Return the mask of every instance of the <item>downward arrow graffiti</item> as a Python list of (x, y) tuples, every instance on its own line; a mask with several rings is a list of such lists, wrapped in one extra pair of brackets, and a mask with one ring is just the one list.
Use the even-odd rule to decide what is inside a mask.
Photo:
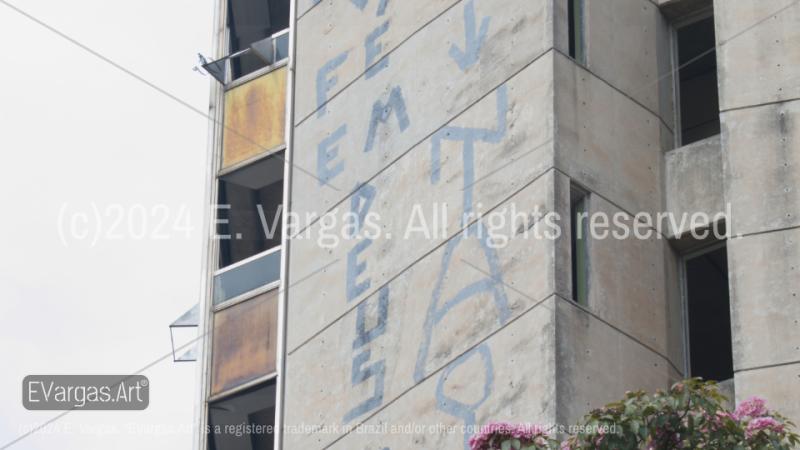
[(454, 44), (450, 47), (449, 56), (454, 59), (462, 71), (465, 71), (472, 66), (478, 61), (479, 53), (487, 34), (490, 17), (484, 17), (481, 23), (479, 32), (477, 26), (475, 14), (474, 0), (467, 0), (464, 9), (465, 35), (465, 45), (463, 51)]

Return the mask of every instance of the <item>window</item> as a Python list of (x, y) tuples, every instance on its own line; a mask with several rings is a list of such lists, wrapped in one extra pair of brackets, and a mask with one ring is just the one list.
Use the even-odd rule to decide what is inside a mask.
[(226, 86), (232, 81), (288, 58), (289, 29), (289, 0), (227, 0), (227, 26), (229, 47), (227, 56), (210, 62), (201, 56), (202, 67), (220, 83)]
[(582, 305), (588, 305), (588, 278), (589, 274), (588, 249), (588, 194), (584, 191), (576, 186), (572, 186), (570, 195), (571, 221), (571, 242), (572, 288), (572, 292), (573, 300)]
[(209, 403), (208, 409), (209, 421), (208, 450), (272, 450), (274, 446), (273, 430), (275, 417), (275, 403), (276, 393), (274, 381), (242, 392), (226, 399)]
[(283, 192), (283, 152), (279, 152), (219, 178), (218, 235), (220, 239), (219, 268), (225, 267), (280, 245), (281, 239), (280, 215)]
[(584, 0), (568, 0), (568, 24), (569, 46), (569, 55), (578, 62), (582, 64), (585, 63), (584, 40), (584, 28), (583, 24), (584, 18)]
[(224, 302), (253, 294), (255, 290), (271, 285), (280, 279), (281, 244), (282, 232), (281, 225), (283, 185), (283, 152), (278, 152), (219, 178), (219, 185), (217, 213), (217, 236), (219, 244), (219, 267), (214, 276), (213, 304), (218, 305)]
[[(252, 45), (271, 37), (288, 28), (289, 24), (289, 0), (228, 0), (228, 18), (230, 54), (232, 54), (249, 49)], [(235, 79), (269, 65), (266, 61), (253, 52), (248, 52), (231, 61), (232, 76)], [(275, 47), (283, 47), (279, 45)]]
[(708, 380), (723, 381), (733, 378), (733, 371), (727, 254), (725, 246), (701, 254), (686, 258), (684, 270), (685, 276), (685, 289), (688, 332), (687, 330), (690, 375)]
[(680, 133), (680, 145), (685, 145), (720, 133), (716, 54), (713, 15), (677, 28), (678, 98)]

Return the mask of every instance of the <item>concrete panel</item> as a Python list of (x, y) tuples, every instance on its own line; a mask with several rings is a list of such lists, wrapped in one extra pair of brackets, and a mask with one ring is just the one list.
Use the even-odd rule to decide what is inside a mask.
[[(341, 207), (334, 219), (341, 225), (344, 215), (357, 211), (374, 215), (380, 227), (380, 235), (367, 242), (362, 239), (346, 239), (331, 248), (321, 248), (318, 237), (322, 235), (324, 223), (319, 222), (291, 243), (291, 281), (304, 280), (292, 289), (292, 304), (290, 308), (289, 348), (292, 349), (434, 248), (462, 229), (462, 216), (467, 209), (482, 214), (500, 203), (552, 167), (552, 59), (548, 54), (479, 102), (429, 140), (420, 144), (382, 172)], [(434, 233), (405, 232), (422, 224), (420, 217)], [(549, 203), (544, 195), (537, 195), (536, 202), (543, 214)], [(491, 129), (490, 138), (479, 135)], [(330, 265), (325, 271), (315, 273), (319, 268)], [(531, 102), (539, 107), (521, 107)], [(362, 271), (357, 265), (366, 264)]]
[(590, 410), (621, 398), (626, 391), (641, 390), (652, 391), (665, 388), (682, 377), (671, 368), (666, 360), (595, 318), (568, 300), (558, 298), (556, 302), (556, 380), (558, 405), (557, 410), (557, 422), (561, 424), (573, 424)]
[[(389, 403), (525, 312), (550, 296), (554, 289), (553, 241), (516, 234), (506, 247), (489, 250), (474, 236), (461, 239), (454, 238), (403, 273), (378, 292), (360, 303), (289, 356), (287, 395), (287, 424), (307, 423), (335, 427), (358, 423), (381, 406)], [(542, 204), (545, 197), (552, 197), (553, 170), (508, 201), (523, 211)], [(292, 437), (291, 449), (322, 442), (312, 435)], [(313, 316), (305, 318), (293, 312), (294, 303), (290, 303), (290, 329), (302, 326), (304, 319), (311, 321)], [(367, 379), (353, 378), (358, 366), (374, 368)], [(510, 345), (497, 355), (510, 362), (518, 353)], [(534, 345), (544, 354), (554, 347), (550, 340), (540, 340)], [(523, 318), (530, 333), (544, 333), (542, 327)], [(366, 361), (354, 362), (365, 351), (369, 351)], [(530, 232), (535, 233), (544, 223), (539, 222)], [(302, 297), (292, 294), (293, 302)], [(318, 307), (327, 309), (326, 305), (319, 303)], [(292, 377), (293, 372), (304, 376)]]
[[(719, 136), (715, 136), (665, 153), (665, 179), (666, 211), (675, 217), (676, 221), (668, 221), (669, 229), (664, 231), (671, 237), (688, 232), (692, 229), (691, 216), (696, 213), (703, 213), (711, 217), (725, 212), (723, 156)], [(681, 219), (687, 217), (686, 222)]]
[[(585, 9), (587, 66), (592, 72), (663, 118), (671, 129), (674, 115), (672, 108), (671, 93), (671, 74), (668, 25), (655, 5), (648, 0), (616, 0), (611, 2), (585, 1)], [(659, 81), (659, 76), (667, 74), (665, 78)], [(660, 88), (666, 91), (664, 95), (660, 95)]]
[[(366, 422), (365, 427), (387, 427), (389, 432), (372, 434), (352, 432), (331, 447), (332, 449), (369, 450), (386, 448), (399, 449), (469, 449), (465, 444), (465, 428), (473, 429), (492, 421), (501, 420), (548, 424), (554, 422), (555, 402), (555, 364), (552, 301), (548, 301), (507, 326), (491, 337), (418, 385)], [(392, 427), (420, 425), (418, 430), (391, 432)], [(474, 413), (474, 421), (464, 418)]]
[[(392, 64), (392, 58), (381, 60), (426, 23), (458, 2), (458, 0), (411, 0), (382, 2), (377, 0), (351, 1), (323, 2), (298, 21), (297, 45), (295, 114), (298, 122), (305, 119), (320, 107), (320, 103), (335, 96), (355, 79), (363, 75), (368, 67), (374, 67), (366, 76), (375, 76), (388, 64)], [(337, 79), (330, 87), (327, 80), (333, 77)]]
[(767, 2), (759, 0), (744, 0), (738, 1), (714, 0), (720, 98), (720, 109), (724, 111), (733, 108), (798, 98), (800, 94), (800, 48), (800, 6), (793, 0), (776, 0)]
[(226, 168), (284, 144), (285, 123), (286, 83), (287, 68), (283, 67), (268, 73), (256, 79), (225, 92), (222, 168)]
[(800, 225), (800, 101), (727, 112), (722, 115), (723, 144), (727, 158), (726, 176), (727, 190), (726, 197), (731, 203), (732, 224), (731, 229), (732, 234), (743, 234)]
[[(667, 318), (667, 303), (664, 253), (669, 251), (668, 244), (662, 239), (657, 238), (655, 234), (647, 239), (640, 238), (631, 233), (629, 237), (616, 237), (610, 233), (605, 239), (600, 235), (588, 240), (589, 268), (589, 289), (588, 308), (600, 317), (639, 340), (662, 355), (668, 355), (669, 341)], [(632, 229), (634, 219), (597, 195), (589, 195), (589, 215), (602, 214), (612, 220), (618, 215), (619, 221)], [(678, 366), (682, 361), (672, 362)]]
[(296, 13), (298, 18), (302, 18), (302, 16), (306, 14), (321, 3), (326, 4), (332, 4), (337, 0), (297, 0), (297, 9)]
[(800, 360), (800, 228), (746, 237), (729, 241), (728, 250), (731, 296), (734, 367), (739, 370), (766, 365)]
[(557, 141), (556, 165), (575, 181), (612, 200), (630, 213), (643, 211), (655, 213), (662, 210), (661, 183), (661, 127), (658, 118), (564, 56), (557, 54), (555, 58), (555, 92)]
[(795, 423), (800, 423), (800, 372), (800, 362), (795, 364), (736, 373), (735, 380), (736, 399), (737, 404), (749, 398), (756, 396), (766, 399), (768, 407), (785, 415)]
[[(297, 169), (293, 178), (293, 211), (301, 213), (326, 211), (349, 195), (357, 184), (367, 180), (479, 99), (492, 91), (551, 47), (551, 35), (549, 2), (531, 3), (523, 0), (487, 0), (476, 2), (470, 0), (461, 2), (414, 35), (393, 53), (389, 65), (371, 79), (361, 78), (327, 104), (323, 117), (312, 116), (296, 128), (294, 158), (295, 166), (316, 173), (317, 179)], [(465, 20), (468, 28), (478, 27), (474, 39), (465, 40)], [(423, 67), (418, 61), (427, 61)]]
[(277, 334), (277, 316), (278, 290), (273, 290), (215, 313), (212, 337), (211, 396), (236, 387), (265, 375), (275, 372), (276, 366)]

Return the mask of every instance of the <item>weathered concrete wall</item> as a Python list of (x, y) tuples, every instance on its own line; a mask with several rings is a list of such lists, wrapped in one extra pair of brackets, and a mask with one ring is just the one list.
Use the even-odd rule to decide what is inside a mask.
[[(464, 448), (464, 433), (392, 432), (380, 426), (480, 424), (492, 419), (570, 424), (590, 408), (617, 398), (626, 390), (663, 388), (682, 376), (684, 356), (679, 261), (666, 236), (589, 242), (589, 301), (584, 307), (571, 302), (569, 195), (571, 181), (589, 191), (591, 210), (633, 217), (637, 212), (719, 212), (722, 200), (735, 196), (734, 207), (757, 209), (760, 219), (734, 212), (734, 223), (746, 236), (730, 244), (734, 324), (748, 343), (736, 345), (737, 397), (765, 384), (761, 374), (788, 370), (749, 366), (798, 360), (789, 340), (778, 340), (797, 331), (796, 312), (775, 318), (785, 307), (796, 278), (797, 240), (790, 230), (768, 235), (783, 242), (760, 246), (763, 255), (754, 260), (750, 233), (797, 226), (797, 177), (797, 151), (794, 103), (725, 112), (721, 148), (715, 139), (672, 152), (673, 111), (667, 23), (652, 1), (587, 2), (587, 65), (580, 66), (566, 56), (566, 2), (509, 0), (357, 1), (300, 1), (292, 211), (302, 216), (333, 211), (339, 225), (345, 213), (379, 216), (380, 237), (347, 239), (324, 249), (318, 240), (327, 223), (313, 220), (290, 244), (286, 426), (319, 428), (287, 433), (286, 448)], [(556, 240), (530, 240), (514, 234), (508, 245), (493, 250), (484, 240), (462, 234), (461, 212), (487, 213), (512, 205), (523, 214), (559, 212), (563, 234)], [(411, 218), (418, 212), (441, 219), (434, 236), (404, 236)], [(774, 258), (784, 263), (773, 278), (750, 271)], [(779, 323), (775, 333), (750, 341), (747, 335), (768, 321)], [(765, 313), (760, 322), (746, 317), (753, 299)], [(384, 431), (362, 434), (345, 429), (362, 423)], [(777, 138), (762, 139), (769, 127), (783, 130)], [(729, 92), (737, 74), (719, 78)], [(767, 82), (763, 89), (785, 92), (787, 87)], [(778, 352), (764, 352), (763, 347), (780, 345)], [(766, 290), (770, 282), (782, 288)]]
[(557, 423), (574, 423), (590, 410), (619, 399), (629, 390), (655, 391), (683, 378), (662, 355), (654, 353), (651, 349), (632, 339), (573, 302), (559, 297), (556, 301), (557, 381), (558, 414)]
[[(533, 308), (544, 309), (544, 302), (553, 295), (553, 241), (529, 239), (519, 235), (505, 247), (492, 252), (497, 263), (487, 260), (487, 250), (476, 238), (452, 239), (403, 272), (388, 284), (356, 306), (290, 355), (289, 373), (304, 373), (302, 377), (287, 379), (287, 423), (323, 424), (333, 428), (356, 424), (383, 409), (393, 410), (398, 407), (391, 403), (402, 396), (419, 397), (417, 385), (427, 379), (440, 377), (442, 370), (457, 364), (456, 357), (492, 343), (494, 334), (514, 321), (524, 322), (525, 333), (513, 332), (508, 339), (529, 340), (491, 351), (493, 371), (488, 365), (471, 375), (486, 373), (495, 381), (484, 380), (483, 384), (492, 394), (486, 401), (492, 403), (501, 400), (521, 405), (522, 398), (538, 400), (528, 405), (538, 419), (552, 404), (548, 390), (529, 392), (517, 399), (518, 390), (529, 384), (546, 385), (554, 370), (552, 325), (538, 323), (539, 313), (526, 313)], [(505, 202), (527, 211), (542, 206), (552, 211), (553, 170)], [(381, 362), (381, 370), (363, 382), (353, 379), (353, 358), (367, 348), (370, 362)], [(425, 415), (442, 416), (433, 397), (426, 397), (411, 409), (423, 408)], [(294, 435), (287, 443), (292, 449), (319, 442), (315, 436)], [(475, 288), (490, 274), (502, 277), (502, 282), (489, 291)], [(404, 410), (387, 413), (408, 422), (425, 422)], [(497, 373), (498, 365), (511, 372), (516, 363), (521, 373), (509, 379)], [(475, 292), (461, 301), (454, 301), (465, 288)], [(529, 344), (535, 352), (516, 352), (515, 345), (527, 349)], [(462, 393), (464, 403), (475, 397)], [(501, 410), (501, 402), (494, 405), (494, 410)], [(526, 381), (513, 382), (517, 377), (524, 377)], [(541, 315), (549, 322), (551, 313)], [(463, 389), (474, 389), (468, 383)], [(373, 397), (374, 403), (363, 403)], [(319, 439), (334, 439), (335, 435)]]
[[(552, 57), (546, 55), (446, 125), (451, 129), (464, 128), (495, 130), (502, 135), (497, 142), (475, 142), (474, 161), (464, 161), (460, 141), (441, 139), (440, 159), (433, 159), (433, 138), (422, 142), (370, 181), (366, 190), (355, 197), (370, 197), (369, 212), (381, 218), (381, 235), (366, 244), (360, 239), (345, 240), (328, 250), (322, 250), (316, 237), (321, 234), (322, 223), (316, 223), (309, 229), (312, 239), (296, 239), (292, 246), (292, 276), (304, 280), (294, 288), (293, 295), (304, 300), (293, 304), (289, 311), (294, 324), (289, 330), (289, 350), (295, 348), (354, 305), (460, 231), (465, 191), (465, 170), (467, 170), (476, 213), (485, 213), (552, 167), (552, 101)], [(429, 226), (437, 219), (436, 235), (412, 234), (405, 236), (409, 223), (420, 210)], [(351, 212), (351, 202), (347, 201), (340, 209), (338, 217)], [(355, 261), (367, 264), (363, 274), (354, 268)], [(434, 165), (438, 168), (438, 180), (431, 179)], [(318, 268), (326, 266), (326, 270), (317, 273)], [(541, 105), (533, 109), (530, 104)], [(368, 285), (361, 289), (351, 288)]]
[[(379, 427), (383, 425), (430, 424), (451, 428), (445, 431), (429, 430), (407, 433), (351, 433), (330, 448), (337, 449), (380, 449), (385, 448), (408, 449), (451, 449), (466, 448), (462, 431), (463, 422), (451, 414), (464, 412), (453, 401), (474, 405), (474, 422), (480, 424), (500, 420), (513, 422), (522, 420), (543, 424), (553, 423), (555, 406), (555, 382), (553, 324), (554, 302), (551, 298), (525, 314), (499, 331), (474, 350), (461, 356), (439, 373), (428, 378), (389, 407), (376, 414), (364, 423), (368, 427)], [(493, 381), (492, 389), (486, 390), (487, 378)], [(488, 355), (491, 355), (491, 371), (487, 370)]]
[(714, 0), (714, 11), (716, 32), (721, 111), (772, 102), (796, 99), (800, 97), (800, 48), (800, 8), (793, 0), (777, 0), (766, 2), (758, 0), (744, 0), (732, 2), (723, 0)]
[(662, 210), (661, 173), (662, 156), (660, 143), (662, 128), (658, 117), (565, 56), (557, 54), (555, 58), (557, 137), (556, 165), (572, 179), (592, 191), (609, 199), (626, 211), (634, 214), (639, 211), (654, 212)]
[(661, 118), (669, 128), (672, 128), (671, 66), (669, 48), (668, 25), (655, 5), (648, 0), (616, 0), (609, 2), (586, 1), (586, 40), (587, 66), (595, 76), (609, 83), (621, 92), (630, 97)]
[(320, 117), (326, 112), (318, 108), (343, 90), (357, 78), (371, 79), (392, 62), (389, 54), (431, 20), (455, 5), (458, 0), (423, 0), (354, 2), (346, 1), (322, 2), (297, 24), (297, 65), (309, 68), (297, 72), (296, 83), (295, 113), (297, 122), (302, 122), (313, 113)]
[(727, 197), (731, 202), (732, 223), (731, 230), (734, 235), (773, 230), (800, 225), (800, 150), (800, 101), (788, 102), (725, 112), (722, 117), (723, 143), (726, 157), (726, 175)]
[[(608, 218), (618, 214), (622, 221), (631, 225), (637, 212), (655, 214), (664, 210), (664, 152), (672, 147), (673, 112), (667, 24), (654, 3), (642, 0), (626, 0), (617, 2), (587, 2), (585, 19), (587, 38), (585, 65), (578, 64), (562, 52), (556, 53), (554, 66), (556, 131), (555, 164), (564, 177), (589, 192), (589, 213), (603, 212)], [(673, 283), (677, 283), (677, 260), (665, 237), (656, 235), (644, 240), (632, 235), (626, 238), (590, 238), (588, 244), (588, 305), (580, 306), (571, 301), (571, 292), (559, 296), (556, 318), (557, 361), (557, 421), (571, 424), (592, 408), (616, 399), (628, 390), (663, 388), (683, 376), (683, 359), (680, 296)], [(564, 21), (556, 21), (556, 42), (560, 47), (566, 44)], [(556, 260), (568, 260), (569, 248), (558, 247), (568, 256)], [(557, 17), (564, 17), (566, 7), (557, 10)], [(568, 262), (560, 270), (571, 270)]]
[(717, 36), (723, 154), (726, 168), (725, 196), (731, 204), (731, 233), (734, 237), (729, 243), (729, 261), (736, 397), (740, 401), (752, 395), (764, 396), (796, 422), (800, 419), (800, 318), (798, 291), (800, 284), (800, 235), (797, 228), (800, 224), (800, 134), (796, 131), (800, 123), (800, 103), (796, 100), (800, 94), (800, 53), (800, 6), (787, 0), (764, 2), (749, 0), (730, 2), (716, 0), (714, 4)]
[[(321, 214), (338, 207), (334, 216), (341, 220), (345, 213), (374, 214), (381, 230), (378, 237), (347, 239), (324, 249), (316, 239), (326, 229), (325, 221), (315, 221), (290, 245), (286, 426), (317, 426), (317, 431), (297, 430), (286, 433), (285, 448), (464, 448), (466, 427), (502, 418), (549, 423), (555, 421), (555, 345), (552, 297), (556, 289), (556, 240), (532, 237), (547, 231), (544, 220), (528, 227), (499, 230), (511, 241), (496, 248), (475, 233), (488, 231), (483, 220), (463, 234), (462, 213), (509, 212), (512, 205), (525, 221), (554, 210), (553, 134), (554, 130), (553, 98), (552, 3), (517, 0), (468, 0), (387, 2), (322, 1), (299, 19), (293, 189), (292, 212)], [(360, 423), (457, 427), (449, 433), (418, 430), (369, 434), (349, 431)], [(421, 213), (429, 226), (435, 220), (434, 235), (406, 234), (410, 220)]]
[[(299, 169), (293, 181), (293, 211), (303, 214), (310, 212), (323, 213), (348, 197), (356, 185), (367, 181), (412, 147), (429, 138), (432, 133), (543, 54), (552, 46), (550, 2), (531, 2), (490, 0), (470, 1), (454, 6), (410, 37), (390, 55), (388, 65), (370, 78), (362, 77), (324, 105), (325, 113), (320, 117), (313, 115), (296, 127), (294, 162)], [(298, 70), (317, 71), (338, 55), (334, 53), (318, 61), (307, 61)], [(353, 11), (342, 10), (342, 16), (335, 19), (343, 22), (352, 21)], [(311, 13), (300, 20), (314, 18)], [(298, 61), (304, 61), (304, 55), (298, 55)], [(373, 30), (363, 29), (365, 35)], [(480, 33), (485, 23), (485, 34)]]
[[(670, 251), (666, 240), (654, 236), (646, 239), (632, 235), (625, 238), (616, 238), (611, 234), (607, 239), (590, 239), (588, 247), (590, 282), (588, 305), (597, 316), (622, 331), (666, 360), (672, 349), (668, 332), (667, 319), (668, 303), (665, 261), (661, 255)], [(633, 229), (634, 218), (599, 196), (591, 196), (589, 202), (589, 214), (603, 213), (610, 217), (618, 216)], [(670, 362), (677, 367), (682, 366), (682, 358)]]
[(665, 231), (669, 237), (674, 237), (701, 227), (699, 219), (692, 223), (691, 216), (700, 213), (710, 218), (717, 217), (721, 218), (725, 211), (723, 158), (719, 135), (669, 151), (665, 155), (665, 193), (666, 211), (672, 214), (677, 220), (667, 222), (669, 229)]

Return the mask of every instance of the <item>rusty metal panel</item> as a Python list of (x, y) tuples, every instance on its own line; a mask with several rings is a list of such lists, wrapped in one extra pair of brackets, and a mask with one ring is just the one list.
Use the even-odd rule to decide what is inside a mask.
[(283, 144), (285, 127), (286, 67), (282, 67), (232, 89), (225, 93), (222, 169), (228, 167)]
[(272, 373), (276, 370), (277, 323), (278, 289), (276, 289), (215, 313), (212, 347), (211, 396), (236, 387), (265, 375)]

